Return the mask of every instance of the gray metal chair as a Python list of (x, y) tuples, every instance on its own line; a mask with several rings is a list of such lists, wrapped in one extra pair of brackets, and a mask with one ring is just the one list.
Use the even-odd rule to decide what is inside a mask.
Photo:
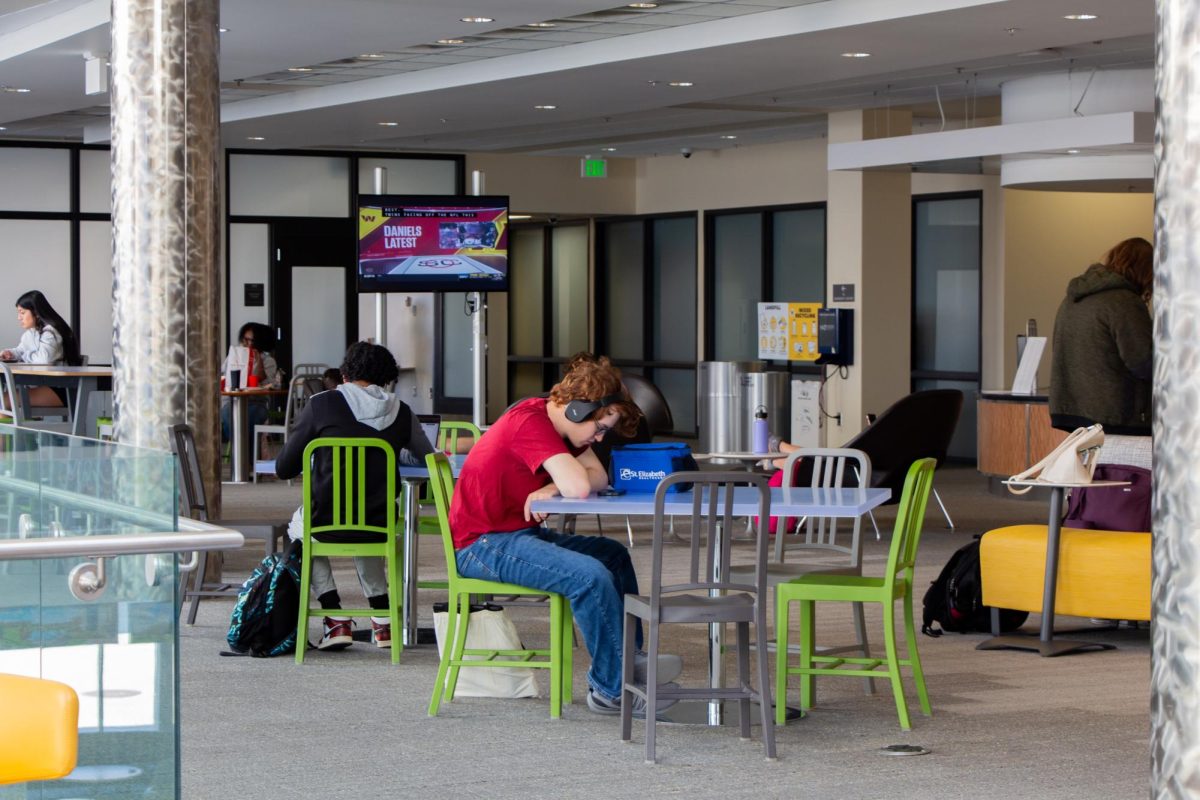
[[(625, 596), (623, 641), (624, 645), (621, 735), (623, 741), (631, 739), (633, 698), (638, 695), (646, 700), (646, 761), (655, 762), (656, 703), (661, 699), (706, 699), (739, 701), (741, 737), (748, 740), (751, 734), (751, 701), (759, 702), (765, 757), (773, 760), (776, 755), (765, 630), (767, 535), (761, 525), (755, 538), (755, 570), (749, 582), (730, 577), (731, 538), (720, 534), (732, 530), (734, 489), (740, 484), (757, 493), (760, 519), (769, 517), (770, 492), (766, 475), (731, 472), (678, 472), (667, 476), (656, 491), (649, 594)], [(710, 624), (710, 648), (722, 625), (733, 623), (736, 627), (737, 687), (670, 688), (657, 685), (656, 676), (662, 625), (676, 623)], [(681, 483), (693, 483), (686, 578), (679, 583), (668, 583), (664, 576), (664, 549), (666, 542), (664, 505), (669, 487)], [(635, 631), (639, 619), (646, 627), (647, 675), (645, 686), (634, 683)], [(750, 677), (750, 623), (755, 625), (757, 645), (758, 689), (752, 687)], [(719, 643), (710, 656), (721, 658)], [(685, 525), (676, 525), (677, 538)]]
[[(852, 520), (806, 517), (800, 523), (803, 535), (788, 533), (788, 520), (782, 517), (777, 521), (773, 557), (767, 568), (767, 586), (773, 590), (776, 585), (810, 573), (862, 575), (861, 531), (862, 516)], [(808, 448), (790, 452), (783, 468), (784, 486), (796, 486), (797, 462), (803, 462), (810, 477), (807, 485), (814, 489), (839, 490), (846, 483), (870, 487), (872, 476), (871, 461), (865, 452), (850, 448)], [(862, 603), (852, 603), (857, 644), (823, 650), (824, 653), (857, 650), (865, 657), (869, 657), (869, 647)], [(731, 580), (751, 579), (755, 565), (734, 565), (730, 571)], [(874, 693), (873, 678), (864, 678), (867, 693)], [(807, 560), (795, 560), (799, 554), (809, 555)], [(789, 552), (793, 554), (792, 560), (787, 560)], [(813, 558), (823, 559), (814, 563)]]
[[(189, 424), (176, 424), (169, 428), (172, 450), (178, 457), (184, 505), (188, 515), (195, 519), (211, 522), (241, 532), (245, 538), (263, 540), (265, 556), (277, 551), (278, 542), (286, 536), (288, 520), (274, 522), (258, 520), (214, 519), (210, 516), (193, 434)], [(204, 597), (236, 597), (240, 587), (233, 584), (204, 582), (207, 563), (207, 551), (199, 553), (199, 562), (191, 588), (185, 588), (183, 603), (191, 601), (186, 622), (194, 625), (200, 599)]]
[[(290, 383), (285, 405), (285, 416), (282, 424), (258, 424), (254, 426), (252, 438), (253, 455), (252, 481), (256, 483), (259, 474), (275, 474), (274, 460), (264, 461), (258, 458), (262, 441), (260, 437), (275, 435), (281, 436), (285, 444), (292, 424), (312, 394), (321, 391), (320, 379), (306, 372), (293, 377)], [(299, 365), (303, 367), (324, 365)], [(317, 388), (314, 392), (314, 381)], [(290, 479), (287, 484), (293, 485)]]

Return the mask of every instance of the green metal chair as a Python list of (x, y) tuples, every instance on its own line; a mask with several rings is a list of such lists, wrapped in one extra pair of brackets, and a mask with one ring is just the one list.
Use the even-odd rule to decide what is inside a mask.
[(439, 451), (452, 454), (458, 452), (458, 443), (461, 438), (470, 437), (474, 443), (478, 441), (482, 434), (480, 430), (474, 423), (467, 421), (449, 421), (443, 420), (440, 424), (436, 446)]
[[(815, 675), (860, 677), (883, 676), (882, 665), (891, 682), (901, 726), (905, 730), (911, 729), (900, 673), (900, 667), (911, 667), (922, 711), (927, 717), (932, 715), (918, 652), (912, 602), (912, 588), (915, 560), (927, 503), (931, 490), (936, 459), (926, 458), (912, 463), (905, 481), (884, 577), (811, 573), (778, 585), (776, 591), (776, 635), (778, 643), (776, 658), (776, 722), (781, 725), (785, 723), (787, 679), (789, 675), (801, 675), (801, 707), (812, 708)], [(886, 659), (815, 655), (815, 604), (818, 600), (858, 603), (880, 603), (883, 609)], [(789, 610), (791, 602), (799, 602), (800, 654), (798, 667), (788, 667)], [(895, 625), (895, 603), (899, 599), (903, 604), (908, 658), (900, 658), (897, 648)]]
[[(295, 657), (296, 664), (303, 663), (310, 612), (324, 612), (320, 607), (310, 607), (311, 559), (316, 556), (337, 557), (382, 557), (386, 560), (390, 623), (394, 633), (401, 630), (400, 614), (403, 598), (400, 577), (400, 556), (397, 546), (397, 533), (400, 529), (396, 499), (396, 466), (394, 450), (385, 440), (374, 438), (318, 438), (307, 444), (303, 456), (303, 543), (297, 643)], [(331, 524), (314, 527), (311, 520), (312, 470), (318, 450), (329, 449), (333, 486)], [(370, 524), (367, 520), (367, 475), (373, 480), (386, 481), (386, 520), (383, 526)], [(378, 615), (380, 610), (366, 608), (338, 610), (339, 616), (366, 617)], [(403, 645), (398, 635), (391, 640), (391, 661), (398, 664)], [(368, 455), (377, 450), (374, 464), (368, 469)]]
[[(441, 421), (437, 440), (435, 444), (437, 451), (444, 453), (457, 453), (457, 446), (460, 437), (472, 437), (476, 442), (482, 434), (478, 427), (467, 421)], [(419, 535), (441, 535), (441, 526), (436, 514), (431, 516), (425, 515), (420, 516), (417, 522), (417, 531)], [(448, 589), (448, 581), (433, 579), (431, 580), (418, 580), (417, 587), (424, 589)], [(419, 505), (421, 509), (433, 508), (433, 501), (427, 485), (422, 493)]]
[[(426, 456), (429, 474), (429, 485), (433, 494), (441, 530), (449, 581), (449, 595), (446, 639), (428, 712), (429, 716), (436, 716), (443, 696), (449, 703), (453, 699), (460, 668), (524, 666), (550, 669), (550, 715), (556, 719), (560, 717), (562, 704), (571, 702), (572, 684), (572, 645), (573, 620), (569, 604), (561, 594), (500, 582), (461, 577), (457, 572), (454, 546), (448, 518), (453, 489), (453, 474), (448, 458), (442, 452)], [(550, 612), (550, 644), (548, 649), (486, 650), (465, 648), (470, 615), (471, 595), (531, 596), (547, 598)]]

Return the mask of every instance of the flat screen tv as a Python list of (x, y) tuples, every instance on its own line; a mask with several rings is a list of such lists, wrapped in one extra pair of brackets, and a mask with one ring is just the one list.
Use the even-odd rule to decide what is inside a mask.
[(508, 196), (360, 195), (358, 203), (358, 288), (359, 292), (506, 291), (508, 287)]

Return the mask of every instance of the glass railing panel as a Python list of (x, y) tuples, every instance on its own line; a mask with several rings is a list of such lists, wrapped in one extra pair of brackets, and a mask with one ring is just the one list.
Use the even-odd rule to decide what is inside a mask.
[[(0, 671), (59, 680), (75, 688), (80, 700), (78, 768), (64, 780), (0, 787), (0, 800), (82, 797), (97, 798), (178, 798), (178, 757), (177, 572), (173, 557), (133, 555), (105, 559), (106, 587), (94, 600), (80, 600), (69, 590), (68, 576), (85, 558), (0, 561)], [(97, 536), (177, 530), (175, 462), (169, 453), (0, 425), (0, 540), (62, 536)], [(148, 579), (147, 558), (155, 568)]]

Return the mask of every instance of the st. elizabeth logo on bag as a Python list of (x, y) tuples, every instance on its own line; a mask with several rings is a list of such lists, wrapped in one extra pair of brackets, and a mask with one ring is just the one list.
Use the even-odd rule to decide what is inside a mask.
[(641, 469), (637, 469), (630, 467), (621, 467), (617, 472), (617, 477), (619, 481), (648, 481), (646, 480), (661, 481), (666, 477), (667, 473), (664, 469), (655, 470)]

